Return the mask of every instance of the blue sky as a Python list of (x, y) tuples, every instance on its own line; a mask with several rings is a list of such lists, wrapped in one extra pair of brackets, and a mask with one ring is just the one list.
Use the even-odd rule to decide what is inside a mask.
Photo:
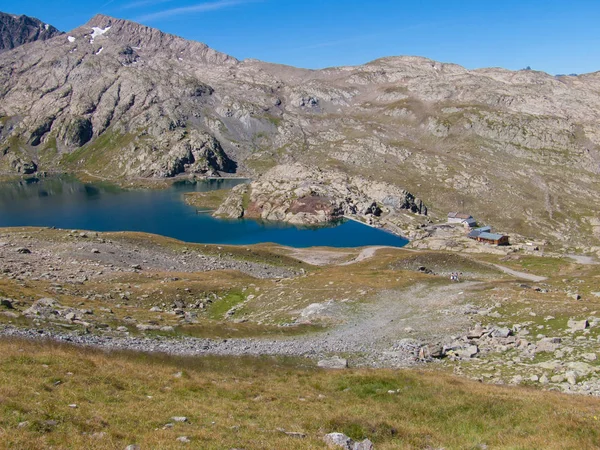
[(113, 0), (84, 1), (30, 0), (13, 1), (0, 0), (0, 11), (34, 16), (66, 31), (85, 23), (96, 13), (132, 20), (190, 39), (201, 41), (216, 49), (241, 59), (251, 58), (309, 68), (361, 64), (382, 56), (401, 55), (418, 55), (441, 61), (458, 63), (468, 68), (489, 67), (503, 67), (516, 70), (528, 66), (551, 73), (582, 73), (600, 70), (600, 0), (501, 0), (422, 0), (418, 1), (386, 0), (361, 1), (357, 0)]

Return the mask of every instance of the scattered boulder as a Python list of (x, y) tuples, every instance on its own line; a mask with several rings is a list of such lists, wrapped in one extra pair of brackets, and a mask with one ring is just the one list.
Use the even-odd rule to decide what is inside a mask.
[(4, 298), (3, 298), (1, 299), (0, 300), (0, 306), (4, 307), (8, 309), (14, 309), (13, 302), (12, 300)]
[(430, 344), (421, 348), (419, 352), (419, 359), (440, 358), (444, 358), (445, 354), (443, 346), (434, 344)]
[(496, 328), (491, 332), (491, 336), (493, 337), (500, 338), (508, 338), (511, 334), (512, 336), (512, 331), (507, 327), (502, 327), (500, 328)]
[(351, 438), (342, 433), (333, 432), (325, 435), (323, 439), (329, 448), (334, 448), (338, 447), (347, 450), (353, 450), (354, 442)]
[(173, 416), (175, 417), (171, 417), (171, 421), (176, 422), (182, 423), (186, 423), (189, 422), (188, 418), (184, 416)]
[(479, 350), (477, 345), (470, 345), (456, 351), (456, 354), (462, 358), (472, 358), (478, 354)]
[(535, 352), (555, 352), (560, 346), (560, 338), (544, 338), (538, 342), (535, 347)]
[(52, 298), (43, 298), (34, 302), (32, 306), (24, 311), (23, 310), (23, 314), (27, 316), (41, 316), (58, 315), (58, 308), (60, 308), (60, 304), (56, 300)]
[(597, 356), (596, 353), (585, 353), (581, 355), (583, 359), (585, 359), (588, 361), (595, 361), (597, 360)]
[(368, 439), (366, 439), (362, 441), (354, 444), (353, 450), (374, 450), (374, 446), (372, 442)]
[(481, 326), (480, 324), (477, 324), (474, 329), (470, 330), (467, 334), (467, 338), (470, 339), (478, 339), (482, 337), (485, 332), (485, 331)]
[(17, 248), (17, 253), (24, 254), (31, 254), (31, 250), (27, 248), (23, 247)]
[(345, 369), (348, 367), (348, 363), (346, 359), (336, 356), (329, 358), (318, 361), (317, 365), (322, 368), (329, 369)]
[(323, 439), (329, 448), (339, 448), (347, 450), (374, 450), (373, 444), (368, 438), (360, 442), (355, 442), (349, 437), (342, 433), (336, 433), (338, 432), (325, 435)]
[(582, 320), (569, 319), (567, 324), (570, 332), (582, 331), (588, 328), (589, 327), (589, 323), (586, 319)]
[(185, 443), (190, 443), (191, 441), (189, 437), (185, 436), (181, 436), (176, 439), (178, 442)]

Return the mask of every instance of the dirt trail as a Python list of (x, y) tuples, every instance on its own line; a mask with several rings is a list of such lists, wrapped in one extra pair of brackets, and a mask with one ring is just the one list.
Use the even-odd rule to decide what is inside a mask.
[(490, 264), (493, 266), (507, 274), (530, 281), (539, 282), (547, 280), (547, 277), (540, 276), (518, 271), (496, 264)]
[(297, 248), (289, 248), (288, 256), (295, 258), (312, 265), (321, 266), (333, 264), (337, 263), (341, 260), (353, 254), (352, 252), (327, 250), (320, 250)]
[(299, 259), (307, 263), (320, 266), (334, 264), (342, 266), (354, 264), (370, 258), (374, 256), (377, 250), (385, 248), (393, 248), (395, 247), (379, 246), (370, 246), (362, 249), (356, 257), (348, 261), (342, 262), (339, 261), (355, 253), (350, 251), (317, 250), (309, 249), (290, 249), (289, 256)]
[(390, 248), (385, 246), (372, 246), (362, 249), (358, 256), (352, 260), (340, 264), (338, 264), (342, 266), (354, 264), (370, 258), (374, 256), (377, 250), (385, 248)]
[(565, 255), (580, 264), (587, 265), (596, 265), (600, 263), (591, 256), (581, 255), (571, 254)]

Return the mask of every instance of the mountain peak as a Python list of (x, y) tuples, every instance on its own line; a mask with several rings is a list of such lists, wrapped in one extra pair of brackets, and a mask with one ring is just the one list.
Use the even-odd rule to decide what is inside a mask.
[(58, 29), (35, 18), (23, 15), (15, 15), (0, 12), (0, 52), (7, 51), (24, 44), (40, 40), (46, 40), (63, 33)]
[(191, 57), (211, 64), (226, 65), (238, 64), (238, 59), (215, 50), (203, 43), (182, 38), (142, 24), (101, 14), (97, 14), (89, 20), (87, 24), (76, 30), (92, 33), (95, 29), (120, 44), (142, 49), (151, 52), (168, 51)]

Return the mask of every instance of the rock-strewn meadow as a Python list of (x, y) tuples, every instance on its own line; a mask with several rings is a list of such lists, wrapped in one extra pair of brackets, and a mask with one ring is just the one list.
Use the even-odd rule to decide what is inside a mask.
[[(236, 247), (192, 244), (140, 233), (95, 233), (78, 230), (10, 229), (0, 232), (0, 279), (1, 387), (1, 430), (5, 445), (21, 446), (28, 442), (57, 447), (118, 448), (137, 443), (144, 448), (176, 448), (184, 436), (201, 448), (323, 448), (326, 433), (341, 432), (358, 442), (369, 438), (377, 448), (591, 448), (599, 444), (597, 417), (600, 412), (597, 350), (600, 328), (600, 298), (595, 288), (600, 266), (580, 263), (569, 258), (376, 248), (352, 249), (295, 249), (268, 244)], [(461, 272), (459, 283), (448, 280), (451, 272)], [(189, 420), (179, 423), (171, 418), (184, 416)]]

